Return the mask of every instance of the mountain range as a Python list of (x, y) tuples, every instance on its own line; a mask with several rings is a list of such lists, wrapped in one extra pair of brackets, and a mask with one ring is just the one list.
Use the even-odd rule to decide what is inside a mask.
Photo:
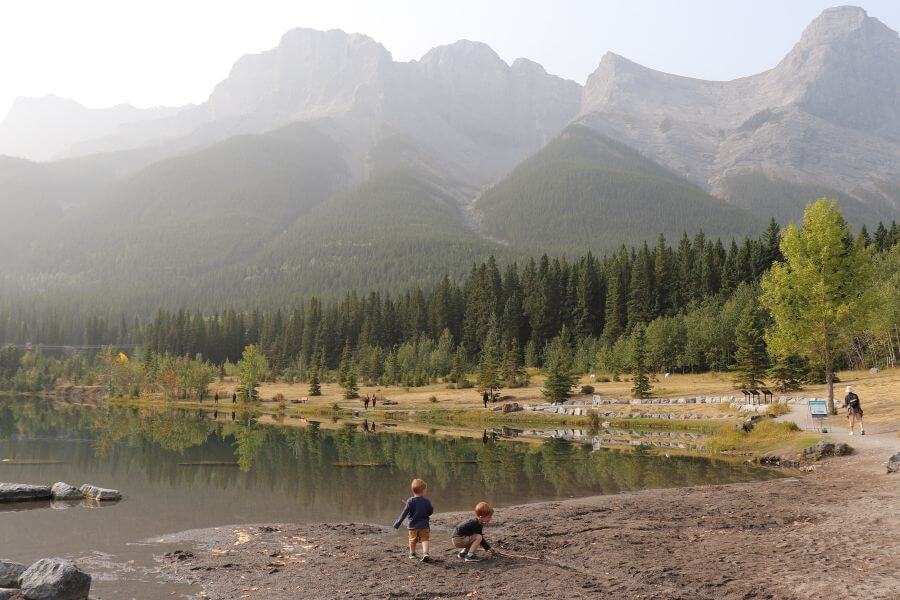
[(492, 254), (507, 260), (548, 253), (604, 252), (625, 243), (698, 232), (727, 238), (758, 234), (772, 217), (783, 223), (798, 219), (806, 202), (822, 196), (836, 197), (847, 219), (865, 225), (900, 217), (900, 43), (897, 33), (855, 6), (828, 9), (809, 25), (784, 59), (767, 72), (727, 82), (697, 80), (655, 71), (608, 52), (583, 86), (548, 73), (537, 63), (521, 58), (508, 65), (487, 45), (469, 40), (434, 48), (417, 61), (397, 62), (384, 47), (365, 35), (297, 29), (287, 32), (275, 49), (242, 57), (204, 103), (183, 107), (90, 109), (60, 98), (18, 99), (0, 126), (0, 174), (0, 266), (4, 288), (43, 293), (84, 293), (108, 300), (154, 303), (202, 302), (340, 291), (353, 287), (397, 288), (465, 272), (474, 260)]

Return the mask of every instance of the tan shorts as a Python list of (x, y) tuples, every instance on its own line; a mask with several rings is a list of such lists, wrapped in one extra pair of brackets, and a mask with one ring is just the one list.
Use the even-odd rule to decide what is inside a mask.
[(467, 548), (475, 542), (476, 536), (472, 535), (473, 536), (453, 537), (452, 541), (455, 548)]
[(423, 528), (421, 529), (409, 529), (409, 541), (417, 543), (429, 541), (430, 537), (430, 528)]

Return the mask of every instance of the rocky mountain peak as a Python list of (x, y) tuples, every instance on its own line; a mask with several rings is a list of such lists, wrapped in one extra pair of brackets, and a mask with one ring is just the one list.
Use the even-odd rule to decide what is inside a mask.
[(841, 126), (861, 129), (900, 139), (900, 112), (897, 107), (900, 96), (900, 40), (897, 33), (859, 7), (843, 6), (826, 10), (806, 28), (799, 41), (777, 67), (765, 75), (762, 90), (771, 99), (781, 96), (781, 104), (795, 104), (810, 113)]
[(506, 71), (509, 67), (491, 47), (485, 43), (467, 40), (459, 40), (451, 44), (436, 47), (428, 51), (419, 62), (420, 66), (428, 71), (450, 68), (457, 69), (488, 69), (492, 71)]
[(827, 9), (807, 26), (801, 37), (800, 44), (806, 46), (829, 43), (837, 38), (862, 31), (866, 27), (872, 25), (879, 25), (884, 28), (888, 29), (876, 19), (869, 17), (863, 8), (852, 6), (841, 6)]
[(215, 88), (208, 101), (210, 112), (214, 119), (258, 113), (280, 118), (305, 118), (353, 109), (361, 103), (370, 103), (377, 97), (384, 71), (392, 62), (392, 56), (383, 46), (367, 36), (359, 34), (349, 34), (341, 30), (321, 31), (297, 27), (285, 33), (278, 46), (262, 53), (244, 56), (235, 63), (228, 77)]

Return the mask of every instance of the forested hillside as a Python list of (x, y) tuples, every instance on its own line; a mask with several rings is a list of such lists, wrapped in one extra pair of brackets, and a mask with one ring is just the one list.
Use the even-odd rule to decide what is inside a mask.
[(490, 235), (522, 246), (533, 245), (555, 254), (606, 251), (616, 246), (653, 238), (660, 233), (672, 238), (684, 232), (711, 231), (726, 238), (758, 233), (765, 227), (765, 220), (713, 197), (689, 182), (642, 156), (636, 151), (584, 126), (572, 124), (555, 140), (514, 170), (508, 177), (485, 192), (475, 205), (483, 216), (483, 229)]

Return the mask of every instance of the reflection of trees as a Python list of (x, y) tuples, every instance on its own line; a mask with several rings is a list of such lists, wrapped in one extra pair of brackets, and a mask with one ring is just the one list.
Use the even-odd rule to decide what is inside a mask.
[(156, 444), (162, 449), (181, 454), (188, 448), (203, 444), (217, 428), (216, 424), (209, 420), (181, 410), (168, 410), (158, 411), (133, 407), (124, 408), (116, 407), (96, 408), (94, 427), (99, 434), (95, 444), (98, 456), (103, 457), (107, 456), (111, 447), (125, 439), (129, 445), (136, 446), (147, 444)]
[[(329, 431), (312, 424), (303, 428), (260, 425), (248, 414), (235, 421), (217, 422), (195, 412), (114, 407), (94, 409), (77, 406), (58, 406), (43, 400), (0, 401), (0, 436), (91, 438), (92, 444), (69, 445), (73, 462), (103, 462), (109, 469), (142, 473), (150, 482), (199, 488), (205, 493), (232, 490), (249, 495), (276, 494), (290, 506), (317, 508), (320, 514), (373, 515), (400, 507), (399, 501), (409, 495), (409, 481), (414, 477), (424, 478), (439, 509), (470, 506), (482, 498), (500, 504), (539, 499), (614, 492), (643, 488), (747, 480), (760, 477), (759, 469), (696, 457), (663, 457), (611, 451), (592, 452), (590, 447), (552, 439), (537, 447), (513, 442), (482, 443), (481, 439), (438, 437), (406, 433), (370, 433), (351, 426)], [(236, 461), (241, 468), (181, 466), (179, 462)], [(335, 468), (337, 462), (388, 465), (384, 467)]]

